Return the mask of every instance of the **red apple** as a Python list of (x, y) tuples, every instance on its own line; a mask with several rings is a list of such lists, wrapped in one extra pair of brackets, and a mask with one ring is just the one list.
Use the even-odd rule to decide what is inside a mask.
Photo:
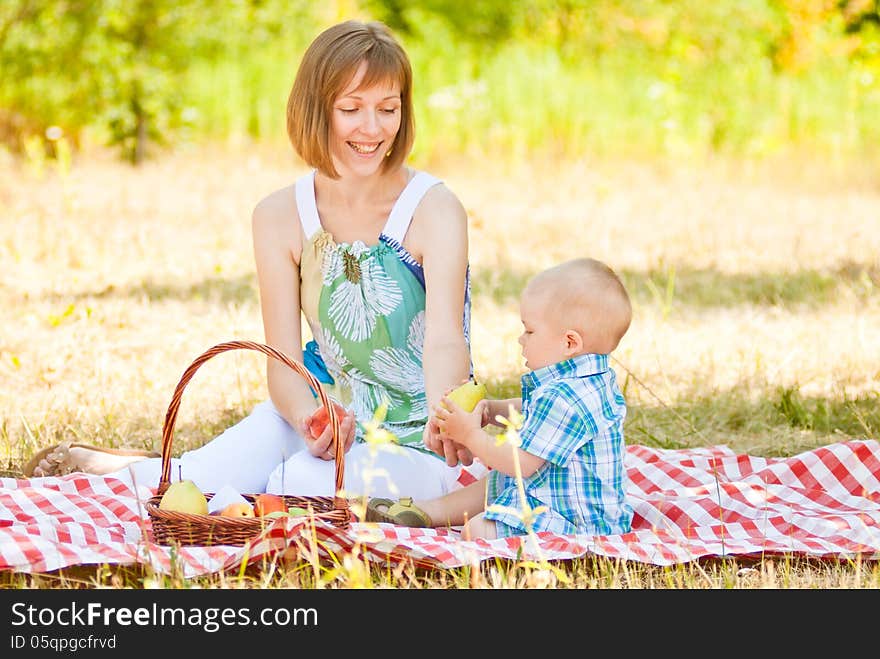
[[(318, 438), (323, 432), (329, 421), (329, 415), (325, 407), (322, 405), (312, 417), (309, 426), (309, 430), (313, 438)], [(338, 419), (342, 419), (346, 412), (345, 408), (339, 404), (334, 402), (333, 405)]]
[(284, 499), (279, 495), (265, 493), (267, 494), (260, 494), (255, 498), (254, 509), (256, 517), (264, 517), (270, 513), (278, 511), (283, 512), (287, 511), (287, 505)]

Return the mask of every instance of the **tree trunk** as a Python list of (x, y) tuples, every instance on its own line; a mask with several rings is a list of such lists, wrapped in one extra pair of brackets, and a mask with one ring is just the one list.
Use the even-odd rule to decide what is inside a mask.
[(133, 162), (136, 166), (141, 164), (146, 156), (147, 138), (147, 122), (143, 112), (138, 108), (136, 116), (136, 130)]

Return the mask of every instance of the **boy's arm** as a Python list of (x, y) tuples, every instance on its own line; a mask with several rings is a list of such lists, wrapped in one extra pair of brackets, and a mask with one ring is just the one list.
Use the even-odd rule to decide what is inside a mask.
[(482, 430), (481, 424), (487, 415), (497, 410), (493, 404), (505, 404), (503, 417), (509, 414), (509, 404), (518, 407), (515, 398), (502, 401), (481, 401), (469, 414), (446, 397), (433, 409), (442, 430), (443, 435), (469, 449), (471, 453), (488, 467), (502, 472), (510, 476), (516, 476), (516, 461), (514, 453), (517, 457), (523, 477), (529, 477), (545, 463), (544, 459), (505, 443), (497, 445), (496, 438)]
[[(497, 420), (498, 416), (509, 418), (511, 404), (516, 411), (521, 412), (522, 404), (521, 398), (511, 398), (507, 399), (485, 399), (485, 405), (481, 415), (480, 426), (484, 427), (490, 424), (500, 427), (505, 426)], [(457, 444), (467, 450), (460, 442), (455, 442), (454, 438), (447, 434), (442, 436), (437, 425), (436, 412), (429, 417), (426, 434), (437, 435), (440, 440), (446, 439), (448, 443)], [(467, 461), (460, 455), (459, 460), (466, 466), (472, 463), (474, 455), (470, 454)]]
[(531, 477), (545, 462), (545, 460), (522, 449), (505, 442), (498, 445), (495, 437), (480, 429), (470, 429), (457, 441), (467, 448), (490, 469), (494, 469), (512, 477), (516, 476), (516, 463), (518, 459), (521, 475), (525, 478)]
[(522, 402), (521, 398), (508, 398), (510, 399), (486, 400), (486, 410), (483, 416), (481, 425), (484, 426), (491, 424), (500, 427), (504, 427), (502, 423), (497, 420), (498, 416), (509, 418), (511, 404), (516, 412), (521, 412), (522, 406)]

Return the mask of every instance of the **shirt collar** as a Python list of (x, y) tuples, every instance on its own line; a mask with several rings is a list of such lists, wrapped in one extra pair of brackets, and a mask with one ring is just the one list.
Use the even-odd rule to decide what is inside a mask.
[(602, 373), (608, 370), (608, 354), (587, 353), (524, 374), (521, 380), (523, 391), (530, 390), (558, 379), (573, 377), (585, 377)]

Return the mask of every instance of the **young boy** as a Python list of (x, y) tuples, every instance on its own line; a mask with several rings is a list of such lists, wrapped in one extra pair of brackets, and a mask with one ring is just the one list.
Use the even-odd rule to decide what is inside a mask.
[[(442, 433), (468, 449), (492, 470), (484, 479), (441, 497), (425, 501), (373, 499), (368, 503), (367, 520), (414, 526), (463, 525), (462, 536), (490, 539), (528, 533), (527, 527), (518, 513), (523, 509), (512, 448), (508, 443), (498, 445), (495, 438), (481, 429), (499, 415), (508, 417), (510, 404), (523, 413), (518, 456), (526, 498), (530, 508), (547, 507), (534, 521), (532, 530), (568, 534), (606, 535), (629, 532), (633, 513), (625, 497), (626, 484), (623, 427), (627, 406), (607, 359), (630, 326), (632, 312), (629, 297), (618, 276), (606, 265), (591, 258), (574, 259), (539, 273), (528, 282), (521, 296), (520, 309), (524, 330), (519, 339), (529, 372), (522, 377), (522, 399), (483, 400), (469, 414), (445, 397), (432, 413)], [(505, 512), (494, 507), (498, 506), (515, 510)]]

